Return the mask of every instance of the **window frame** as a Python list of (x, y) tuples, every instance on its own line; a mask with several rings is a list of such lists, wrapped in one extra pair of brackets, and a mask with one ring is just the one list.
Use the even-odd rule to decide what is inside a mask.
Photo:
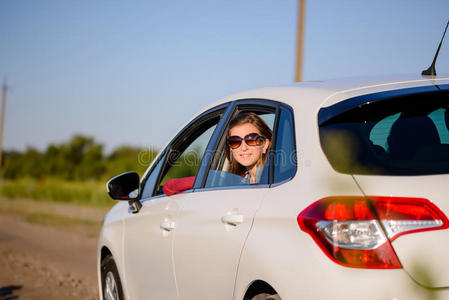
[(269, 167), (268, 174), (268, 183), (251, 185), (234, 185), (214, 187), (205, 187), (208, 172), (216, 158), (216, 156), (208, 157), (207, 164), (202, 171), (202, 177), (195, 181), (194, 189), (200, 191), (235, 189), (268, 188), (275, 187), (285, 183), (293, 179), (297, 175), (297, 158), (296, 160), (296, 165), (295, 172), (293, 176), (280, 182), (274, 182), (274, 164), (277, 141), (277, 135), (280, 118), (281, 107), (290, 113), (293, 125), (292, 132), (295, 155), (297, 157), (296, 136), (295, 127), (294, 112), (292, 107), (284, 103), (275, 100), (254, 98), (250, 98), (248, 99), (242, 99), (234, 100), (229, 108), (229, 112), (226, 114), (227, 118), (219, 129), (212, 146), (209, 150), (209, 155), (217, 153), (220, 142), (222, 141), (231, 120), (235, 116), (241, 111), (251, 110), (247, 108), (258, 106), (261, 110), (265, 109), (274, 111), (275, 117), (273, 125), (273, 131), (272, 146), (267, 159), (267, 163), (265, 167)]

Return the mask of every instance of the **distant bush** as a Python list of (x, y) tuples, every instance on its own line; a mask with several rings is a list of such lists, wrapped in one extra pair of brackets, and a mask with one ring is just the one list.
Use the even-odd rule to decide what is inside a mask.
[(109, 155), (105, 159), (105, 166), (106, 166), (103, 178), (108, 179), (119, 174), (129, 171), (133, 171), (137, 172), (141, 177), (145, 171), (157, 154), (157, 151), (151, 150), (149, 149), (135, 148), (128, 146), (122, 146), (117, 148)]
[(111, 154), (107, 155), (103, 154), (103, 145), (95, 142), (93, 138), (80, 135), (76, 135), (69, 142), (56, 145), (51, 145), (42, 153), (33, 148), (28, 148), (25, 152), (11, 151), (4, 153), (3, 162), (1, 169), (1, 176), (5, 179), (12, 179), (31, 178), (42, 181), (46, 178), (56, 178), (71, 181), (104, 181), (114, 176), (127, 171), (135, 171), (142, 175), (157, 153), (156, 151), (126, 146), (122, 146), (113, 150)]

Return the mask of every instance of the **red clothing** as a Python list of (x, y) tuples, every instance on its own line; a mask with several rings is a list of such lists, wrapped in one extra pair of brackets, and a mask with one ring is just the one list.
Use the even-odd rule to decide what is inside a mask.
[(192, 177), (177, 178), (169, 180), (163, 185), (163, 190), (164, 194), (169, 195), (180, 193), (192, 188), (194, 183), (195, 177), (196, 176), (190, 176)]

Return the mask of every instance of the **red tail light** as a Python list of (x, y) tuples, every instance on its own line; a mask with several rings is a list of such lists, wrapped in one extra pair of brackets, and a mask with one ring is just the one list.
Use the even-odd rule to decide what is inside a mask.
[(312, 204), (299, 214), (297, 220), (301, 229), (310, 235), (328, 257), (337, 263), (345, 266), (359, 268), (378, 268), (382, 269), (402, 267), (390, 243), (392, 241), (401, 235), (422, 231), (444, 229), (449, 227), (449, 220), (436, 206), (427, 199), (417, 198), (382, 197), (359, 197), (332, 197), (324, 198)]

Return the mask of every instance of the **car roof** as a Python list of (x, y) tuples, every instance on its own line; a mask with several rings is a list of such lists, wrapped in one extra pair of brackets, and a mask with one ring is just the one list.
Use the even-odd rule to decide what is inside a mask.
[(237, 93), (224, 98), (210, 106), (207, 109), (223, 103), (241, 99), (267, 99), (281, 101), (294, 107), (298, 106), (302, 108), (308, 107), (315, 110), (321, 107), (329, 106), (352, 97), (384, 91), (434, 85), (449, 84), (449, 74), (445, 74), (438, 76), (400, 75), (363, 77), (335, 79), (320, 81), (307, 81), (284, 86), (270, 87), (249, 90)]

